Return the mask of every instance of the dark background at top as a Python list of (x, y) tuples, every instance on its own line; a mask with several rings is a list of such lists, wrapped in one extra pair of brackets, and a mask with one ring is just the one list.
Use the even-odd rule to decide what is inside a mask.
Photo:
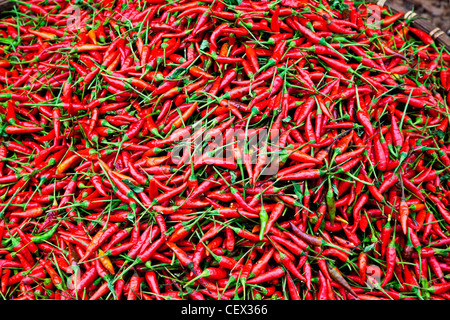
[(434, 25), (440, 28), (444, 31), (450, 36), (450, 0), (393, 0), (392, 2), (402, 6), (408, 11), (414, 9), (414, 12), (420, 16), (429, 20)]

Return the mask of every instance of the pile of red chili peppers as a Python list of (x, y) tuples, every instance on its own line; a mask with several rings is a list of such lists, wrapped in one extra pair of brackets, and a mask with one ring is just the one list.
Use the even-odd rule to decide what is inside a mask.
[[(141, 300), (407, 300), (446, 300), (450, 298), (450, 135), (448, 130), (450, 97), (450, 53), (401, 14), (392, 14), (388, 8), (348, 1), (304, 0), (105, 1), (23, 0), (0, 22), (0, 97), (1, 109), (0, 146), (0, 295), (5, 300)], [(250, 140), (265, 129), (271, 135), (264, 143), (250, 145)], [(279, 170), (268, 175), (263, 172), (274, 160)], [(217, 154), (226, 149), (233, 156), (224, 158)], [(241, 135), (227, 134), (240, 129)]]

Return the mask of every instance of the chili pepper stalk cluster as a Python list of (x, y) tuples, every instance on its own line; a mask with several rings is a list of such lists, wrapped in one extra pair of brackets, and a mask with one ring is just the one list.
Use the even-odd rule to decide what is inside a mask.
[[(0, 22), (0, 294), (4, 300), (400, 300), (449, 300), (450, 162), (449, 107), (450, 101), (449, 52), (401, 14), (392, 14), (388, 8), (345, 1), (283, 0), (279, 1), (217, 0), (167, 2), (162, 0), (111, 1), (22, 0)], [(252, 139), (262, 131), (270, 133), (265, 141), (252, 145)], [(274, 163), (279, 170), (268, 174), (267, 168)]]

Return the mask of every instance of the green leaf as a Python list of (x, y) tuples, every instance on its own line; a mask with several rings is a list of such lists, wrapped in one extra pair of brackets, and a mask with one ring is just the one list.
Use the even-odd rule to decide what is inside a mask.
[(12, 44), (16, 41), (14, 39), (10, 38), (0, 38), (0, 43), (8, 44)]
[(237, 176), (235, 172), (230, 170), (229, 172), (231, 176), (231, 180), (230, 180), (233, 185), (236, 181), (237, 177)]
[(363, 251), (364, 253), (369, 252), (373, 250), (374, 250), (374, 249), (376, 245), (376, 243), (374, 243), (364, 248)]
[(111, 280), (112, 280), (112, 276), (111, 278), (108, 274), (107, 276), (106, 274), (105, 279), (107, 281), (107, 285), (112, 294), (114, 298), (115, 301), (117, 298), (117, 296), (115, 290), (114, 285)]
[(382, 182), (377, 180), (378, 181), (374, 181), (374, 185), (378, 188), (381, 186)]
[(11, 236), (10, 239), (11, 239), (11, 243), (12, 247), (15, 247), (19, 245), (20, 241), (20, 240), (19, 236)]
[(180, 68), (176, 69), (173, 73), (173, 74), (170, 75), (165, 79), (170, 80), (175, 79), (177, 78), (187, 70), (184, 68)]
[(210, 42), (206, 40), (203, 40), (200, 45), (200, 49), (202, 50), (206, 50), (205, 49), (210, 47)]
[(128, 209), (128, 205), (124, 204), (126, 205), (116, 206), (118, 207), (112, 207), (112, 209), (117, 210), (126, 210)]
[(292, 120), (291, 116), (288, 115), (287, 117), (282, 120), (282, 122), (288, 123)]
[(131, 210), (129, 212), (128, 210), (127, 219), (133, 224), (134, 224), (136, 219), (135, 213)]
[(6, 133), (6, 128), (8, 125), (8, 123), (4, 120), (6, 119), (0, 118), (0, 136), (7, 137), (8, 135)]
[(223, 2), (227, 5), (229, 6), (236, 5), (236, 4), (239, 5), (242, 3), (242, 0), (224, 0)]
[(122, 179), (121, 181), (129, 187), (133, 192), (138, 193), (143, 192), (145, 188), (139, 187), (133, 184), (130, 180), (126, 179)]
[(345, 4), (343, 0), (333, 0), (330, 4), (330, 8), (334, 10), (341, 11), (343, 11), (345, 9), (349, 9), (349, 6), (346, 4)]
[(448, 181), (450, 180), (450, 174), (445, 174), (447, 175), (443, 175), (439, 177), (439, 179), (441, 183), (442, 184), (443, 184)]
[(296, 183), (293, 184), (294, 187), (294, 191), (296, 195), (300, 200), (303, 199), (303, 192), (302, 194), (300, 184)]
[(336, 196), (337, 197), (339, 197), (339, 192), (336, 184), (332, 184), (332, 188), (334, 193)]

